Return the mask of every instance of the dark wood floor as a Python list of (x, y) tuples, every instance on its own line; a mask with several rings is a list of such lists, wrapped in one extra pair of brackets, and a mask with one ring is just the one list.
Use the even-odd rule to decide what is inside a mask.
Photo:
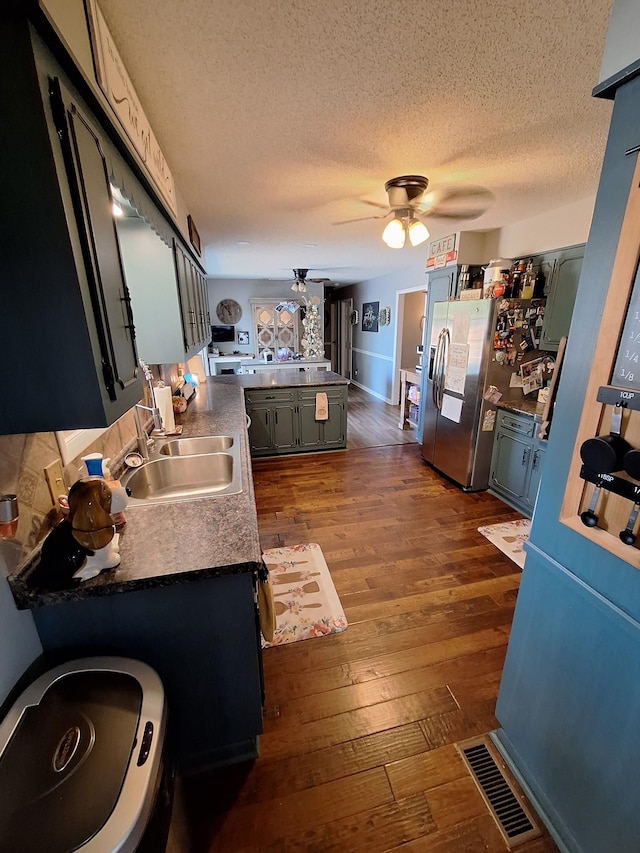
[[(455, 742), (497, 727), (494, 708), (520, 577), (519, 569), (476, 531), (479, 525), (515, 518), (517, 514), (487, 493), (465, 494), (422, 462), (417, 443), (396, 443), (397, 420), (386, 445), (339, 452), (254, 461), (253, 471), (263, 548), (314, 541), (321, 545), (350, 625), (344, 633), (269, 649), (264, 654), (266, 705), (260, 758), (252, 765), (241, 765), (187, 780), (180, 788), (179, 820), (175, 822), (170, 851), (204, 853), (242, 851), (306, 851), (310, 853), (372, 851), (475, 853), (506, 850), (498, 831), (456, 751)], [(557, 849), (547, 835), (520, 848), (525, 853), (541, 853)]]

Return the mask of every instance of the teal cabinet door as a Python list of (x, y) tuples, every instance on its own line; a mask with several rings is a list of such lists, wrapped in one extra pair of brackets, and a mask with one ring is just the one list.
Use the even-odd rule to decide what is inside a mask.
[(558, 253), (554, 260), (539, 348), (543, 350), (557, 351), (560, 339), (568, 334), (584, 256), (584, 246), (579, 246), (572, 250), (568, 250)]
[(299, 432), (300, 446), (308, 448), (317, 447), (322, 444), (322, 422), (317, 421), (315, 417), (315, 402), (311, 401), (300, 402), (298, 407), (299, 413), (299, 418), (300, 434)]
[(344, 446), (346, 438), (346, 411), (344, 402), (330, 399), (328, 407), (329, 415), (328, 420), (323, 423), (323, 441), (326, 446), (337, 445)]
[(532, 511), (535, 506), (538, 491), (542, 474), (546, 449), (545, 445), (533, 446), (532, 452), (529, 478), (526, 489), (525, 500)]
[(276, 450), (290, 450), (296, 446), (296, 438), (297, 434), (296, 425), (296, 410), (294, 404), (276, 405), (272, 411), (273, 421), (272, 425), (273, 433), (273, 445)]
[(272, 450), (274, 446), (273, 435), (271, 425), (271, 411), (269, 405), (255, 405), (246, 408), (251, 422), (248, 430), (251, 452), (259, 453)]
[(490, 478), (491, 486), (499, 491), (509, 498), (520, 501), (524, 498), (529, 468), (529, 462), (531, 451), (530, 439), (510, 434), (506, 432), (498, 431), (496, 435)]

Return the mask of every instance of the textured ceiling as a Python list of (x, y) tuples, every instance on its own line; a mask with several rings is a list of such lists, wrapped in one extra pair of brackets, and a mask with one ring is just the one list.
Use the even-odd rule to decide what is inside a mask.
[(387, 249), (379, 239), (384, 223), (373, 220), (340, 225), (331, 223), (378, 213), (360, 199), (387, 203), (384, 181), (399, 174), (422, 174), (430, 178), (430, 189), (461, 184), (481, 185), (493, 191), (496, 200), (482, 218), (458, 224), (432, 217), (427, 224), (434, 238), (461, 229), (488, 230), (591, 196), (596, 189), (611, 110), (610, 102), (593, 99), (590, 93), (597, 81), (612, 0), (297, 0), (98, 0), (155, 133), (206, 248), (206, 267), (211, 276), (256, 278), (285, 277), (292, 268), (303, 267), (341, 282), (361, 280), (411, 265), (425, 248)]

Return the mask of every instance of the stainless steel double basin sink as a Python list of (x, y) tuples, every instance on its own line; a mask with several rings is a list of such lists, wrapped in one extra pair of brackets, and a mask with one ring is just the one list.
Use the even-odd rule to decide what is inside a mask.
[(242, 481), (239, 434), (226, 435), (214, 435), (190, 438), (156, 439), (156, 446), (147, 460), (139, 467), (130, 471), (121, 478), (122, 485), (128, 490), (130, 506), (175, 502), (201, 498), (236, 494), (242, 492)]

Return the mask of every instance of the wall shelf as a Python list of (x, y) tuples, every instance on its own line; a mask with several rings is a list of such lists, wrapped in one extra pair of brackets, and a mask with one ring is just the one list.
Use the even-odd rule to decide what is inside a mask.
[[(580, 514), (588, 508), (594, 489), (593, 478), (585, 478), (580, 452), (581, 445), (592, 436), (609, 435), (612, 415), (616, 400), (623, 406), (621, 434), (632, 447), (640, 449), (640, 412), (632, 405), (626, 406), (614, 389), (610, 388), (619, 340), (626, 320), (631, 293), (638, 278), (638, 265), (640, 254), (640, 159), (636, 166), (623, 222), (594, 354), (593, 363), (573, 452), (567, 485), (561, 510), (560, 521), (568, 527), (633, 566), (640, 569), (640, 551), (637, 545), (627, 545), (620, 541), (619, 534), (627, 525), (633, 504), (625, 489), (604, 490), (597, 505), (598, 526), (588, 527), (581, 522)], [(630, 399), (634, 392), (627, 392)]]

